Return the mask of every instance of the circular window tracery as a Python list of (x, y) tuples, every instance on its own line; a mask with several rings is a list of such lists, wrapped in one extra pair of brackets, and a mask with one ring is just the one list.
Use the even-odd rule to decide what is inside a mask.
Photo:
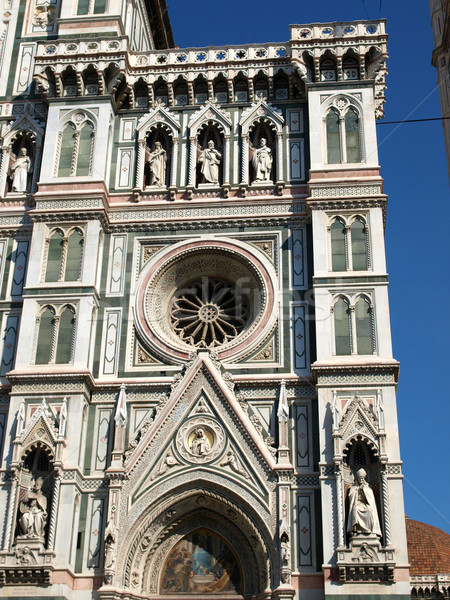
[(247, 323), (249, 315), (249, 301), (240, 289), (229, 282), (219, 279), (203, 277), (175, 294), (171, 308), (171, 322), (177, 335), (185, 342), (191, 345), (202, 348), (210, 348), (227, 343), (233, 339), (243, 331)]
[(277, 313), (274, 309), (277, 298), (276, 275), (272, 266), (264, 256), (245, 243), (217, 237), (193, 241), (185, 241), (171, 246), (151, 260), (142, 273), (137, 288), (135, 311), (135, 324), (142, 341), (148, 344), (158, 356), (172, 363), (181, 363), (188, 359), (193, 346), (202, 349), (217, 349), (220, 361), (249, 355), (274, 327), (277, 319)]

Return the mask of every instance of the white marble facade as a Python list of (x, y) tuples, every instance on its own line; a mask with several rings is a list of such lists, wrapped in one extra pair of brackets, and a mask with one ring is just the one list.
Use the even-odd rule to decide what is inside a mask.
[[(19, 15), (13, 2), (4, 15), (0, 72), (11, 80), (12, 91), (0, 83), (0, 131), (3, 143), (0, 170), (0, 292), (3, 305), (0, 377), (1, 526), (0, 579), (3, 597), (124, 600), (145, 598), (221, 596), (273, 600), (387, 596), (406, 599), (409, 589), (395, 395), (399, 367), (392, 355), (383, 233), (386, 206), (377, 154), (375, 121), (382, 113), (386, 52), (384, 21), (292, 26), (290, 43), (176, 49), (168, 22), (153, 22), (146, 3), (93, 0), (46, 2), (27, 0), (20, 42), (13, 48), (12, 32)], [(21, 158), (30, 157), (19, 186), (13, 182)], [(152, 8), (164, 11), (164, 0), (151, 0)], [(349, 502), (359, 516), (349, 521)], [(29, 96), (33, 80), (37, 95)]]

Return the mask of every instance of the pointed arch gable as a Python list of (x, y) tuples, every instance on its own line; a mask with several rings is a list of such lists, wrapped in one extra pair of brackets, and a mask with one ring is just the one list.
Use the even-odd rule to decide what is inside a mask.
[(138, 123), (136, 131), (138, 140), (144, 140), (151, 129), (161, 126), (168, 131), (169, 135), (173, 138), (177, 138), (180, 130), (180, 124), (178, 119), (173, 115), (162, 105), (159, 105), (149, 113), (141, 118)]
[(11, 123), (11, 125), (7, 128), (3, 138), (3, 146), (11, 146), (19, 137), (24, 136), (30, 137), (39, 147), (42, 143), (44, 132), (43, 128), (28, 114), (25, 114), (20, 117)]
[(285, 122), (280, 110), (277, 109), (263, 99), (261, 99), (256, 103), (254, 104), (242, 113), (240, 124), (243, 134), (248, 134), (250, 129), (256, 121), (260, 121), (262, 120), (274, 128), (277, 133), (282, 131)]
[[(240, 426), (250, 445), (254, 449), (266, 471), (271, 472), (276, 466), (275, 460), (253, 425), (218, 370), (214, 365), (208, 353), (200, 352), (195, 358), (179, 384), (175, 389), (163, 409), (156, 417), (151, 427), (142, 439), (137, 449), (130, 457), (126, 465), (130, 478), (133, 472), (149, 451), (151, 441), (157, 441), (157, 436), (161, 433), (163, 425), (167, 427), (169, 416), (173, 413), (183, 396), (195, 381), (198, 375), (202, 375), (216, 388), (217, 392), (229, 409), (236, 426)], [(191, 401), (192, 405), (197, 400), (197, 396)], [(242, 423), (246, 423), (245, 432)]]
[(232, 123), (224, 111), (220, 110), (217, 106), (210, 101), (208, 101), (201, 109), (192, 115), (189, 121), (189, 129), (191, 133), (191, 136), (196, 136), (202, 128), (210, 123), (215, 126), (225, 135), (230, 135)]

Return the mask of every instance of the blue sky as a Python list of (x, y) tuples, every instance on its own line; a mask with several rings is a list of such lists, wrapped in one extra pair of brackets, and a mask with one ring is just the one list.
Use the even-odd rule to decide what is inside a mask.
[[(404, 467), (405, 511), (410, 518), (426, 522), (450, 532), (449, 509), (450, 482), (448, 465), (450, 412), (449, 407), (449, 296), (450, 292), (448, 258), (449, 187), (441, 122), (377, 125), (381, 170), (385, 183), (384, 190), (389, 196), (386, 236), (387, 261), (390, 278), (390, 304), (394, 355), (401, 363), (398, 397), (398, 408), (401, 450)], [(307, 2), (296, 0), (250, 2), (233, 0), (219, 3), (203, 0), (167, 0), (175, 41), (181, 47), (267, 42), (281, 42), (289, 40), (289, 24), (386, 18), (389, 37), (386, 121), (441, 116), (435, 69), (430, 65), (433, 45), (428, 2), (424, 0), (358, 0)]]

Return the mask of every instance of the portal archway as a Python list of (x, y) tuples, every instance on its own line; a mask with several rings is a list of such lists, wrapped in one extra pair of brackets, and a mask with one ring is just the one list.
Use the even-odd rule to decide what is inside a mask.
[(269, 532), (262, 532), (258, 523), (252, 521), (239, 506), (211, 491), (196, 489), (180, 494), (176, 501), (151, 520), (142, 519), (143, 524), (130, 547), (126, 561), (124, 587), (145, 597), (163, 599), (169, 595), (182, 596), (225, 595), (229, 599), (236, 599), (257, 597), (278, 583), (274, 581), (274, 573), (278, 573), (277, 555)]

